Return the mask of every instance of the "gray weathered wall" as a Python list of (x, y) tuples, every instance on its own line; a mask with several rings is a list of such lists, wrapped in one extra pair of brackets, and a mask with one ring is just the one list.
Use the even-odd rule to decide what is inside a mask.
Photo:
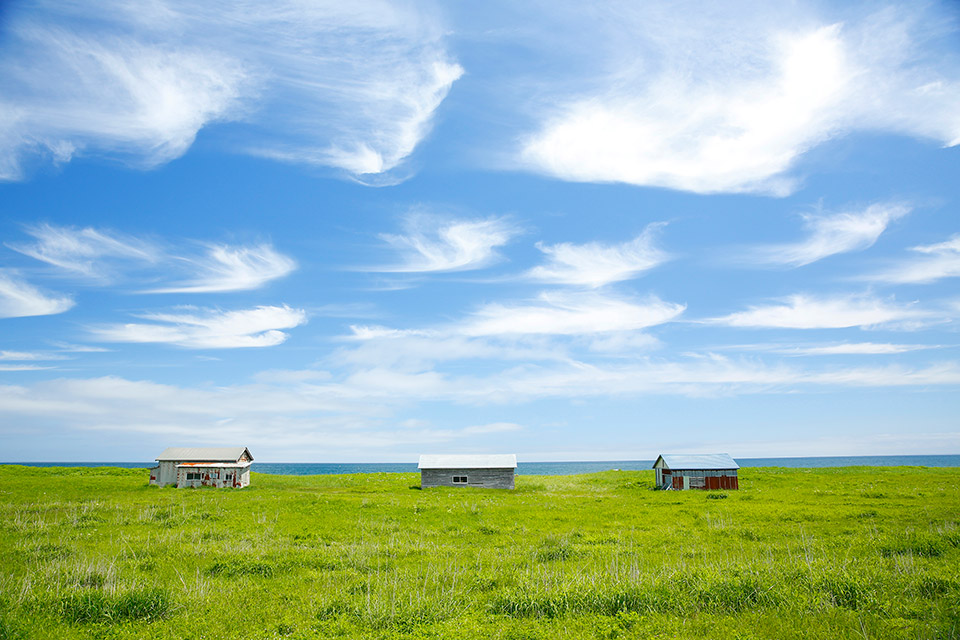
[(156, 484), (160, 486), (164, 486), (168, 484), (173, 484), (177, 482), (177, 472), (176, 465), (179, 464), (175, 461), (164, 461), (158, 463), (158, 470)]
[[(510, 468), (503, 469), (421, 469), (421, 487), (426, 488), (440, 486), (514, 489), (514, 469)], [(467, 476), (469, 482), (465, 485), (453, 483), (453, 476)]]

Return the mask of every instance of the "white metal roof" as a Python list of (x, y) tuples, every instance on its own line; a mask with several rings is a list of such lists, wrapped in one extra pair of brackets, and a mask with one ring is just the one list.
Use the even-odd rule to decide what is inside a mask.
[(420, 456), (419, 460), (418, 469), (461, 469), (484, 468), (517, 468), (516, 454), (471, 454), (467, 455), (441, 454), (437, 455), (429, 454)]
[(250, 466), (250, 462), (186, 462), (176, 465), (176, 468), (181, 469), (181, 468), (188, 469), (196, 468), (200, 469), (211, 468), (224, 468), (228, 469), (233, 468), (240, 469), (244, 469)]
[(170, 447), (164, 450), (155, 460), (160, 461), (168, 461), (187, 462), (191, 461), (204, 462), (237, 462), (245, 451), (251, 462), (253, 458), (248, 449), (242, 447)]
[(721, 453), (717, 454), (661, 454), (655, 463), (654, 468), (660, 467), (675, 470), (688, 470), (701, 469), (705, 470), (736, 469), (740, 467), (729, 454)]

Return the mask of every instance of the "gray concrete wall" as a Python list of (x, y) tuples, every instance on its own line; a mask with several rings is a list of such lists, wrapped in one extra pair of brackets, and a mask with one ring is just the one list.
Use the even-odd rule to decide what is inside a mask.
[[(514, 480), (515, 470), (511, 468), (504, 469), (421, 469), (421, 487), (426, 488), (439, 486), (514, 489)], [(454, 484), (453, 480), (454, 476), (466, 476), (468, 480), (467, 484)]]

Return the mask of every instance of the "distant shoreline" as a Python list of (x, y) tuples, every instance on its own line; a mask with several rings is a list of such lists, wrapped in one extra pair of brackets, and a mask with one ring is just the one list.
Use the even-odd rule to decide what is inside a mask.
[[(960, 467), (960, 454), (943, 455), (826, 456), (796, 457), (735, 458), (739, 465), (745, 468), (772, 467), (803, 468), (822, 468), (855, 466), (878, 467), (906, 466), (945, 467)], [(412, 473), (417, 471), (417, 462), (357, 463), (304, 463), (254, 462), (251, 470), (255, 472), (282, 475), (321, 475), (371, 473)], [(606, 461), (528, 462), (518, 462), (517, 475), (571, 475), (611, 470), (646, 470), (652, 467), (654, 460), (612, 460)], [(154, 466), (155, 462), (88, 462), (66, 461), (46, 462), (4, 462), (0, 464), (15, 464), (37, 467), (97, 467), (148, 468)]]

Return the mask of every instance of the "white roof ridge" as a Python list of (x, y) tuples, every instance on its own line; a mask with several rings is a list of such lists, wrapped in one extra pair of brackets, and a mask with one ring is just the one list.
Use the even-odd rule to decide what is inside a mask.
[(244, 446), (234, 446), (230, 447), (168, 447), (155, 459), (159, 461), (174, 461), (178, 462), (197, 461), (224, 461), (237, 462), (245, 453), (252, 462), (253, 457), (248, 448)]
[(517, 468), (516, 454), (424, 454), (419, 457), (418, 469), (443, 469), (448, 468), (452, 469), (465, 468)]

